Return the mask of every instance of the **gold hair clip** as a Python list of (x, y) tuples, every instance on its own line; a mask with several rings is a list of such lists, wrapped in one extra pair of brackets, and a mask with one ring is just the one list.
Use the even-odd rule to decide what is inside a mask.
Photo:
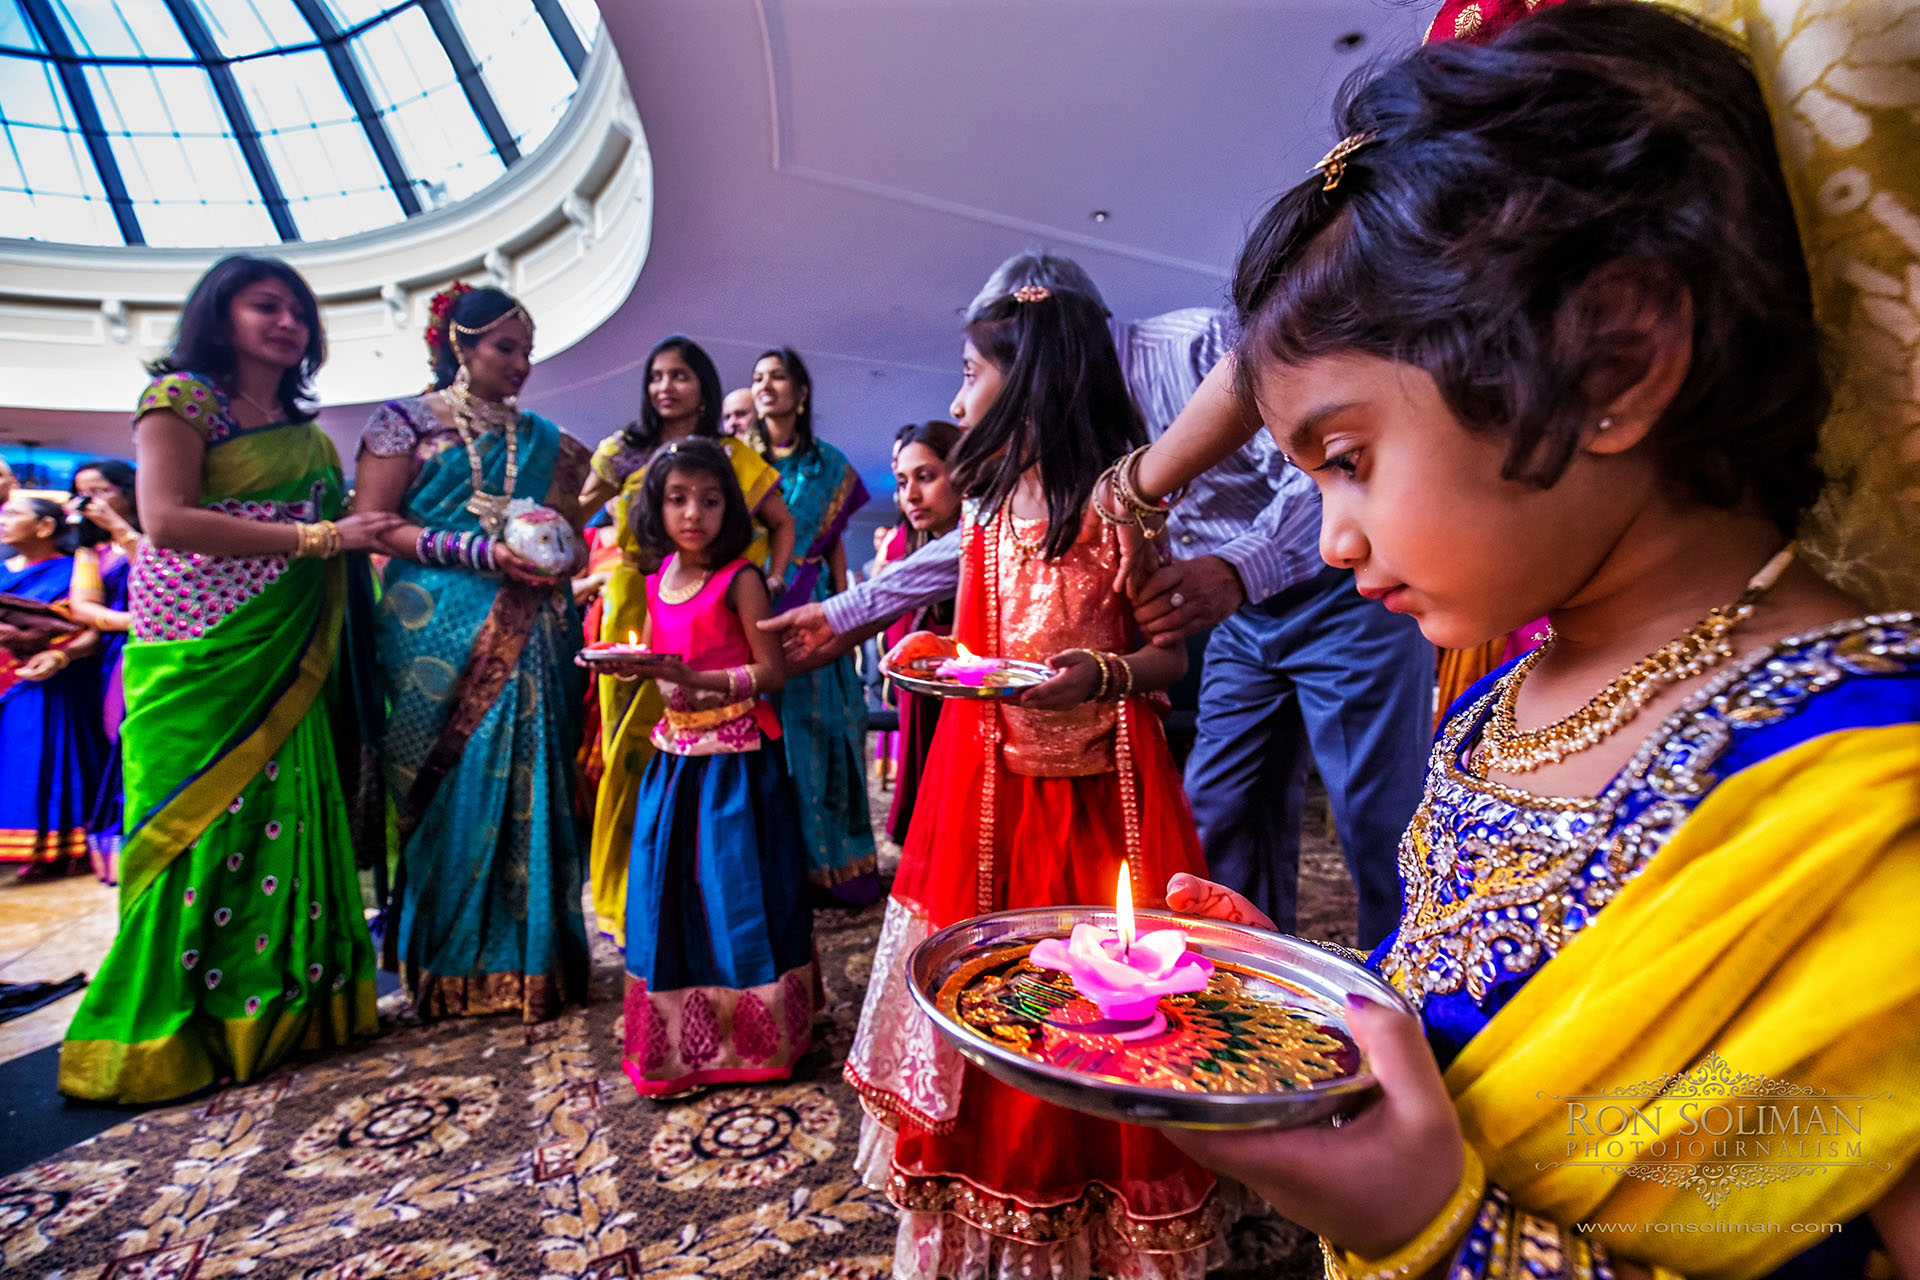
[(1030, 284), (1017, 289), (1011, 296), (1019, 303), (1035, 303), (1048, 300), (1052, 296), (1050, 290), (1043, 286), (1035, 284)]
[(1333, 191), (1342, 179), (1347, 160), (1358, 151), (1379, 140), (1380, 134), (1376, 131), (1369, 130), (1349, 135), (1333, 148), (1318, 162), (1313, 166), (1311, 172), (1324, 173), (1323, 191)]

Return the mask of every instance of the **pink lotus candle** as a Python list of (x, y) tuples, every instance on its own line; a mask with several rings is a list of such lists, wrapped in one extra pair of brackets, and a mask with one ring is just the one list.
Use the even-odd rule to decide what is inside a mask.
[(630, 629), (628, 641), (624, 643), (615, 643), (597, 642), (587, 646), (591, 652), (619, 656), (645, 656), (649, 654), (649, 650), (638, 643), (637, 633)]
[(1089, 924), (1075, 925), (1069, 940), (1046, 939), (1034, 946), (1028, 959), (1036, 966), (1068, 972), (1076, 991), (1099, 1009), (1103, 1018), (1141, 1022), (1156, 1017), (1158, 1000), (1165, 995), (1204, 990), (1214, 969), (1211, 961), (1187, 950), (1186, 933), (1177, 929), (1156, 930), (1136, 938), (1130, 887), (1130, 868), (1123, 862), (1117, 894), (1118, 931), (1111, 932)]
[(935, 668), (935, 674), (940, 677), (952, 679), (961, 684), (976, 687), (983, 686), (988, 678), (997, 670), (999, 665), (994, 658), (973, 655), (963, 643), (958, 645), (958, 655), (944, 661)]

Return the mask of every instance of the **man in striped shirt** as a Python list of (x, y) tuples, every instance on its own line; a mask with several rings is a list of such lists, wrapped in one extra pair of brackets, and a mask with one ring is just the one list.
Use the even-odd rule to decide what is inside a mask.
[[(1359, 941), (1369, 949), (1395, 927), (1400, 905), (1396, 847), (1419, 799), (1432, 718), (1433, 653), (1415, 623), (1357, 595), (1350, 571), (1329, 568), (1319, 556), (1320, 498), (1310, 479), (1286, 462), (1265, 431), (1197, 480), (1167, 520), (1173, 563), (1156, 572), (1136, 610), (1142, 629), (1159, 644), (1189, 643), (1199, 675), (1196, 739), (1186, 767), (1186, 783), (1212, 876), (1246, 895), (1287, 931), (1296, 926), (1299, 849), (1308, 752), (1325, 783), (1359, 902)], [(899, 614), (954, 595), (959, 579), (959, 530), (953, 531), (866, 584), (760, 624), (785, 631), (789, 657), (803, 662), (823, 649), (836, 652)], [(1109, 320), (1126, 379), (1153, 439), (1162, 434), (1230, 345), (1225, 314), (1196, 307), (1127, 325)], [(989, 303), (1027, 284), (1101, 295), (1078, 263), (1035, 250), (1003, 262), (969, 309), (969, 321)]]

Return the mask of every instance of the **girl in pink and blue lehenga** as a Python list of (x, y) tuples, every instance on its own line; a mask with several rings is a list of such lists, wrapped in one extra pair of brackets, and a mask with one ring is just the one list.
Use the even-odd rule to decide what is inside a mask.
[(782, 1080), (809, 1046), (819, 983), (813, 955), (806, 852), (777, 718), (764, 696), (785, 680), (778, 641), (753, 625), (770, 612), (769, 592), (758, 570), (742, 557), (753, 534), (748, 510), (726, 455), (710, 441), (695, 439), (669, 443), (650, 466), (635, 523), (639, 540), (657, 554), (674, 553), (647, 581), (647, 648), (662, 658), (623, 663), (617, 675), (658, 680), (667, 709), (651, 735), (656, 751), (639, 783), (628, 883), (624, 1068), (642, 1096), (662, 1097), (713, 1083)]

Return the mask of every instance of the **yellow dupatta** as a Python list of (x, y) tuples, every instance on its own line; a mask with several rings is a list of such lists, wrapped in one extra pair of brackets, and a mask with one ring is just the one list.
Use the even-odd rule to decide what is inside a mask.
[[(1564, 1224), (1608, 1223), (1641, 1229), (1586, 1237), (1634, 1258), (1709, 1280), (1764, 1276), (1815, 1241), (1788, 1224), (1847, 1221), (1875, 1204), (1920, 1152), (1920, 931), (1912, 917), (1920, 896), (1920, 724), (1827, 733), (1740, 772), (1717, 785), (1648, 866), (1472, 1039), (1445, 1075), (1469, 1140), (1485, 1157), (1489, 1176), (1526, 1209)], [(1700, 1067), (1714, 1053), (1734, 1070), (1818, 1089), (1860, 1111), (1860, 1162), (1796, 1170), (1791, 1157), (1770, 1161), (1762, 1183), (1733, 1188), (1717, 1211), (1686, 1178), (1711, 1174), (1666, 1160), (1629, 1158), (1614, 1166), (1569, 1162), (1569, 1101)], [(1686, 1137), (1687, 1119), (1672, 1099), (1633, 1136), (1646, 1143)], [(1779, 1233), (1726, 1232), (1728, 1222), (1780, 1223)], [(1656, 1114), (1650, 1091), (1617, 1099)]]

